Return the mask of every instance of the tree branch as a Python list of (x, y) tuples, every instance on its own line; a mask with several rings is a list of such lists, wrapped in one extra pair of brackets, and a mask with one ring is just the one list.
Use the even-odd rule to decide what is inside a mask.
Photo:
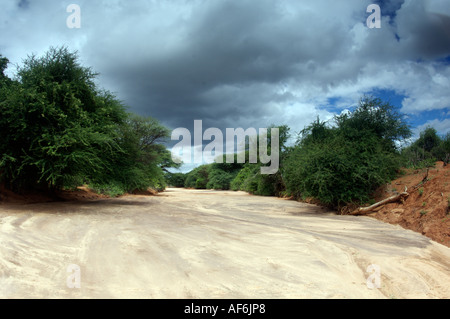
[(353, 215), (360, 215), (365, 214), (372, 211), (376, 208), (383, 205), (400, 200), (402, 200), (408, 197), (410, 193), (404, 192), (397, 195), (392, 196), (376, 203), (368, 207), (361, 207), (357, 209), (350, 213), (348, 214)]

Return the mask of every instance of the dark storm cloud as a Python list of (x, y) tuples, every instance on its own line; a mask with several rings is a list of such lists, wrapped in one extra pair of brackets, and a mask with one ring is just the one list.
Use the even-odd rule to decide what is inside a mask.
[[(107, 66), (101, 71), (107, 76), (118, 80), (127, 79), (126, 83), (119, 84), (126, 94), (126, 100), (142, 113), (146, 113), (161, 119), (172, 126), (188, 126), (195, 119), (203, 119), (208, 123), (223, 126), (243, 124), (253, 117), (273, 116), (273, 110), (267, 107), (267, 103), (278, 96), (269, 85), (274, 85), (300, 77), (306, 82), (315, 82), (314, 78), (309, 79), (310, 73), (314, 72), (315, 65), (326, 66), (343, 52), (346, 30), (343, 26), (330, 25), (320, 13), (298, 10), (286, 13), (275, 1), (262, 1), (255, 5), (255, 1), (222, 1), (205, 9), (201, 8), (191, 16), (189, 24), (183, 32), (182, 44), (174, 50), (161, 55), (151, 53), (132, 65), (127, 63)], [(142, 41), (142, 50), (158, 50), (158, 43), (153, 47)], [(314, 30), (313, 22), (324, 24), (323, 28)], [(174, 28), (166, 30), (167, 34), (181, 32)], [(334, 36), (329, 35), (334, 29)]]
[(29, 1), (27, 0), (19, 0), (18, 3), (18, 7), (24, 9), (28, 8), (29, 6)]
[(388, 16), (392, 19), (395, 19), (397, 12), (401, 7), (404, 4), (405, 0), (377, 0), (373, 2), (377, 4), (382, 8), (382, 15), (384, 16)]
[(396, 19), (398, 31), (400, 37), (400, 41), (406, 50), (414, 54), (416, 59), (433, 59), (449, 55), (450, 51), (450, 16), (447, 14), (427, 11), (425, 6), (426, 2), (419, 1), (414, 4), (404, 4)]
[[(30, 53), (42, 54), (51, 46), (66, 45), (73, 50), (78, 50), (82, 63), (100, 72), (99, 85), (115, 92), (133, 112), (155, 117), (171, 128), (182, 127), (192, 128), (194, 119), (203, 119), (205, 127), (264, 127), (271, 124), (287, 124), (297, 132), (319, 115), (323, 120), (357, 102), (363, 93), (379, 89), (391, 90), (404, 96), (403, 111), (410, 113), (419, 113), (424, 110), (449, 108), (450, 66), (436, 61), (450, 56), (448, 19), (450, 12), (447, 0), (407, 0), (375, 1), (368, 0), (328, 1), (223, 0), (207, 1), (200, 0), (142, 1), (72, 1), (80, 5), (82, 21), (80, 30), (68, 29), (65, 25), (67, 3), (57, 4), (53, 1), (22, 2), (9, 0), (0, 13), (0, 46), (6, 56), (16, 63)], [(380, 4), (382, 16), (382, 29), (369, 29), (365, 24), (368, 14), (365, 9), (373, 2)], [(27, 4), (27, 10), (18, 7), (18, 3)]]
[[(389, 19), (381, 30), (371, 30), (357, 21), (367, 17), (365, 10), (369, 2), (349, 2), (341, 4), (319, 1), (314, 3), (267, 1), (220, 1), (192, 5), (189, 15), (181, 17), (177, 16), (160, 28), (140, 22), (142, 29), (134, 28), (129, 40), (122, 47), (116, 46), (107, 38), (96, 37), (92, 47), (85, 46), (84, 50), (103, 58), (104, 54), (96, 54), (98, 46), (113, 47), (118, 52), (110, 54), (110, 61), (106, 60), (102, 72), (106, 78), (115, 83), (127, 103), (140, 113), (157, 117), (171, 127), (191, 127), (194, 119), (203, 119), (206, 126), (217, 126), (221, 128), (233, 126), (268, 125), (273, 122), (286, 120), (282, 115), (295, 102), (325, 101), (327, 95), (339, 95), (343, 85), (354, 86), (357, 92), (350, 98), (354, 99), (371, 86), (363, 83), (370, 74), (363, 74), (368, 65), (375, 64), (382, 70), (389, 70), (405, 60), (433, 59), (450, 53), (445, 30), (423, 4), (400, 1), (380, 2), (384, 17)], [(285, 95), (279, 88), (284, 85), (307, 93)], [(112, 27), (111, 34), (120, 34), (129, 24)], [(310, 96), (316, 91), (325, 96), (322, 100)], [(151, 32), (156, 29), (166, 36), (160, 37)], [(307, 106), (297, 106), (299, 114)]]

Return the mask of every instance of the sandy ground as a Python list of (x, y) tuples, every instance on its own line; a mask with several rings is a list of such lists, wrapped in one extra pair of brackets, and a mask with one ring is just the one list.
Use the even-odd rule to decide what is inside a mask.
[[(170, 189), (157, 196), (127, 196), (122, 198), (80, 202), (65, 202), (21, 205), (0, 204), (0, 298), (287, 298), (450, 298), (450, 249), (418, 233), (367, 217), (341, 216), (312, 205), (282, 199), (251, 196), (241, 192), (203, 191)], [(80, 288), (68, 288), (67, 278), (74, 275), (67, 270), (70, 264), (79, 265)], [(378, 265), (380, 273), (366, 271), (369, 265)]]

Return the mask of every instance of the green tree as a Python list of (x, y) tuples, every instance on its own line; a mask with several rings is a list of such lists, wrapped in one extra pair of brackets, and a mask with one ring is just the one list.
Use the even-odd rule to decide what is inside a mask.
[(94, 179), (92, 179), (93, 188), (108, 193), (108, 189), (115, 189), (121, 192), (131, 192), (135, 190), (145, 190), (150, 187), (159, 190), (163, 189), (166, 185), (164, 171), (171, 165), (167, 159), (169, 152), (163, 144), (169, 136), (169, 130), (160, 124), (156, 119), (149, 117), (144, 117), (134, 114), (128, 114), (126, 120), (119, 126), (117, 142), (121, 151), (114, 154), (108, 159), (111, 163), (112, 169), (104, 172), (104, 175), (99, 175)]
[(210, 165), (201, 165), (190, 172), (186, 174), (185, 187), (189, 188), (202, 189), (206, 189), (207, 184), (208, 182), (210, 167)]
[(401, 151), (407, 166), (411, 166), (417, 168), (434, 166), (435, 163), (438, 159), (447, 163), (449, 159), (448, 158), (449, 150), (447, 146), (448, 144), (448, 137), (441, 138), (438, 134), (436, 129), (428, 126), (420, 134), (419, 138), (410, 145)]
[(184, 187), (185, 185), (185, 183), (186, 175), (182, 173), (178, 173), (166, 172), (165, 176), (167, 185), (174, 187)]
[[(260, 170), (262, 165), (258, 156), (258, 163), (249, 163), (248, 160), (239, 172), (230, 183), (230, 188), (233, 190), (242, 190), (256, 195), (269, 196), (280, 195), (285, 189), (284, 181), (281, 172), (285, 156), (289, 148), (286, 146), (287, 142), (290, 137), (290, 128), (286, 125), (277, 126), (272, 124), (268, 129), (267, 139), (268, 153), (272, 153), (271, 146), (271, 141), (272, 137), (271, 132), (271, 128), (278, 128), (279, 134), (279, 151), (280, 169), (276, 174), (265, 175), (261, 174)], [(259, 135), (257, 138), (259, 147)]]
[(244, 164), (240, 163), (237, 163), (237, 154), (235, 154), (234, 163), (226, 163), (226, 155), (223, 155), (223, 163), (212, 163), (207, 166), (209, 167), (208, 182), (205, 188), (211, 189), (215, 189), (226, 190), (230, 189), (230, 184), (231, 182), (242, 168)]
[(328, 125), (318, 119), (302, 131), (302, 135), (297, 144), (288, 154), (283, 167), (283, 176), (288, 193), (298, 198), (307, 197), (313, 197), (335, 208), (353, 201), (363, 202), (368, 200), (372, 192), (378, 187), (396, 176), (401, 163), (399, 153), (396, 147), (396, 141), (410, 136), (410, 132), (401, 115), (394, 111), (394, 107), (377, 99), (363, 99), (355, 111), (334, 117), (336, 125)]
[[(80, 65), (77, 54), (69, 51), (66, 47), (52, 48), (42, 57), (29, 56), (18, 70), (17, 80), (0, 87), (0, 130), (4, 137), (0, 147), (0, 177), (7, 187), (19, 191), (35, 188), (53, 190), (77, 186), (86, 183), (96, 186), (99, 191), (118, 194), (138, 188), (140, 189), (152, 186), (163, 188), (165, 184), (163, 173), (164, 166), (170, 165), (167, 156), (168, 151), (162, 144), (162, 140), (168, 136), (168, 130), (151, 118), (143, 118), (127, 113), (123, 104), (112, 94), (97, 87), (95, 83), (96, 75), (91, 69)], [(7, 61), (3, 57), (0, 61), (0, 66), (2, 77)]]
[(404, 140), (411, 137), (412, 133), (402, 114), (397, 111), (394, 106), (387, 102), (380, 100), (382, 99), (366, 96), (361, 99), (357, 108), (352, 113), (344, 113), (335, 117), (335, 121), (340, 130), (348, 140), (357, 140), (362, 136), (369, 134), (374, 136), (381, 142), (383, 147), (386, 151), (391, 152), (398, 150), (396, 142)]
[(93, 176), (109, 167), (103, 159), (104, 154), (112, 153), (119, 150), (116, 138), (115, 127), (125, 119), (124, 107), (108, 93), (97, 90), (94, 84), (95, 74), (78, 64), (76, 54), (68, 52), (66, 48), (52, 49), (43, 57), (39, 58), (32, 56), (25, 60), (24, 65), (18, 70), (18, 83), (12, 84), (0, 106), (1, 117), (0, 129), (5, 136), (1, 151), (3, 155), (0, 165), (3, 169), (2, 177), (6, 180), (8, 185), (16, 189), (35, 187), (47, 189), (61, 188), (65, 185), (77, 183), (87, 177)]
[(436, 129), (429, 126), (425, 129), (425, 130), (420, 133), (420, 137), (418, 139), (415, 143), (418, 147), (423, 149), (424, 151), (432, 154), (432, 152), (435, 148), (439, 147), (442, 141), (440, 137), (438, 135)]

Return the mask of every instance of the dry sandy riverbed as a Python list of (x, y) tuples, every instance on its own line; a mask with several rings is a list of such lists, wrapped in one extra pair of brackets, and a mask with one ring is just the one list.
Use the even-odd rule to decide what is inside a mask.
[[(170, 189), (157, 196), (129, 196), (121, 198), (82, 202), (67, 202), (23, 205), (0, 204), (0, 298), (304, 298), (450, 298), (450, 249), (414, 232), (366, 217), (338, 216), (319, 207), (282, 199), (251, 196), (241, 192), (202, 191)], [(80, 288), (67, 287), (68, 267), (71, 263), (80, 266)], [(378, 265), (380, 272), (380, 288), (368, 289), (367, 278), (375, 278), (376, 274), (367, 272), (367, 266)]]

